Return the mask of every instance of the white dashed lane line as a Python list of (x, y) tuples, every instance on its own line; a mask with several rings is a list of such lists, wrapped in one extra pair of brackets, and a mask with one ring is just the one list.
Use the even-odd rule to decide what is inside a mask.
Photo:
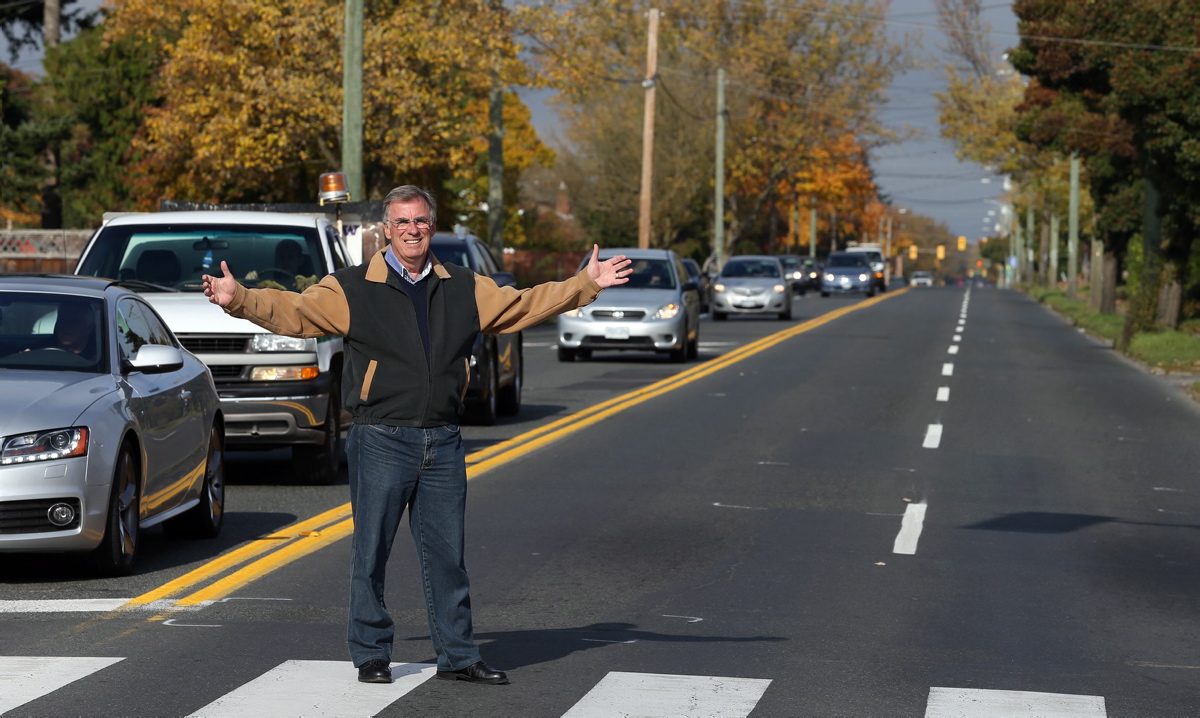
[(923, 448), (935, 449), (939, 447), (942, 435), (943, 427), (941, 424), (930, 424), (927, 429), (923, 444)]

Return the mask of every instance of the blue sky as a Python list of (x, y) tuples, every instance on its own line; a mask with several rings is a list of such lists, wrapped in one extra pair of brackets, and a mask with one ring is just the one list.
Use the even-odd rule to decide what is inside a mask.
[[(892, 0), (887, 22), (890, 33), (898, 39), (908, 33), (921, 35), (919, 47), (911, 48), (933, 68), (908, 72), (896, 78), (889, 91), (890, 101), (880, 114), (885, 124), (898, 130), (906, 126), (919, 132), (920, 138), (880, 148), (871, 156), (879, 185), (895, 204), (946, 223), (953, 235), (966, 235), (972, 243), (983, 235), (982, 226), (989, 205), (986, 200), (995, 200), (1003, 194), (1002, 179), (993, 176), (978, 164), (958, 162), (953, 146), (939, 137), (935, 92), (944, 90), (945, 82), (942, 72), (944, 38), (937, 28), (934, 0)], [(1016, 19), (1011, 10), (1011, 0), (1001, 0), (985, 6), (984, 16), (992, 28), (991, 38), (997, 54), (1016, 44)], [(533, 113), (534, 124), (546, 138), (556, 135), (557, 119), (544, 105), (547, 93), (523, 93)], [(38, 55), (31, 54), (21, 58), (15, 65), (26, 72), (41, 72)], [(81, 5), (88, 8), (98, 8), (103, 0), (82, 0)], [(7, 63), (7, 48), (0, 37), (0, 49)]]

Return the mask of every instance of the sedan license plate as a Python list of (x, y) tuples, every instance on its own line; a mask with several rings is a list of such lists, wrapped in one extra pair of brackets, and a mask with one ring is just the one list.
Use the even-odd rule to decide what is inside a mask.
[(742, 300), (738, 302), (737, 306), (743, 308), (758, 308), (763, 305), (759, 302), (754, 300), (750, 300)]
[(630, 338), (630, 331), (628, 327), (604, 327), (605, 339), (624, 340)]

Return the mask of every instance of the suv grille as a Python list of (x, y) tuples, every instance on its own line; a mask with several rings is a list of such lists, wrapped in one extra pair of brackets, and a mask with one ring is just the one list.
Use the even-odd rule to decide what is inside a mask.
[(241, 353), (247, 351), (247, 337), (241, 336), (206, 335), (177, 335), (184, 347), (189, 351), (195, 353)]
[[(80, 527), (80, 501), (76, 498), (54, 499), (53, 498), (4, 502), (0, 502), (0, 534), (19, 534), (74, 530)], [(75, 511), (75, 519), (67, 526), (56, 526), (49, 521), (47, 514), (52, 505), (63, 503), (71, 505)]]

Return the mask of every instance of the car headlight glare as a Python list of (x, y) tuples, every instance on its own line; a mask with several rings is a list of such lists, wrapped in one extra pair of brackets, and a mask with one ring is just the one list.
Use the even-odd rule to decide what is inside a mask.
[(827, 273), (825, 276), (825, 280), (832, 282), (836, 280), (836, 279), (835, 275), (831, 273)]
[(88, 446), (88, 430), (85, 426), (36, 432), (0, 438), (0, 465), (4, 465), (61, 459), (86, 455)]
[(319, 374), (319, 369), (315, 366), (263, 366), (259, 367), (253, 367), (250, 373), (250, 381), (256, 381), (304, 380), (316, 378)]
[(651, 318), (654, 319), (670, 319), (678, 316), (681, 310), (680, 306), (674, 303), (670, 303), (658, 309)]
[(810, 278), (814, 278), (812, 279), (818, 278), (818, 274), (817, 272), (814, 272), (810, 273)]
[(290, 337), (274, 334), (258, 334), (253, 337), (252, 350), (256, 352), (316, 352), (316, 339)]
[(785, 285), (781, 284), (773, 285), (773, 289), (775, 293), (780, 294), (785, 293), (786, 289)]
[(713, 285), (713, 289), (717, 292), (723, 292), (727, 289), (723, 283), (717, 283)]
[(868, 279), (868, 275), (864, 273), (861, 273), (858, 277), (859, 281), (867, 281)]

